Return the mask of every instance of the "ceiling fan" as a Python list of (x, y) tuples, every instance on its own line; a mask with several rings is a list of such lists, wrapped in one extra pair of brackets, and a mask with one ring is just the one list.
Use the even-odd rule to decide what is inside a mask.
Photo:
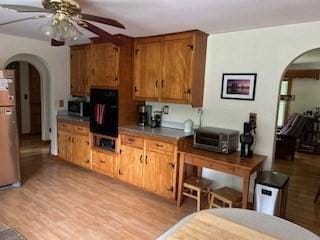
[(65, 42), (69, 40), (75, 40), (79, 38), (84, 34), (77, 29), (76, 25), (89, 31), (97, 35), (102, 40), (111, 42), (116, 45), (121, 45), (122, 43), (119, 39), (102, 29), (90, 23), (89, 21), (100, 23), (118, 28), (125, 29), (124, 25), (115, 20), (111, 19), (83, 13), (79, 4), (74, 0), (42, 0), (43, 8), (31, 6), (3, 4), (0, 4), (0, 8), (6, 8), (21, 13), (48, 13), (51, 15), (42, 15), (24, 18), (3, 23), (0, 23), (0, 26), (25, 21), (46, 18), (50, 18), (50, 21), (45, 25), (40, 28), (51, 40), (51, 46), (61, 46), (65, 45)]

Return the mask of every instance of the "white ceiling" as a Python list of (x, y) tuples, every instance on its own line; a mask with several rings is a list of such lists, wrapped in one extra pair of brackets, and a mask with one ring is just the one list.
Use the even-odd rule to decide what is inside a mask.
[[(121, 33), (133, 36), (142, 36), (151, 35), (195, 29), (199, 29), (211, 34), (272, 26), (298, 23), (314, 21), (320, 21), (320, 0), (77, 0), (81, 5), (84, 12), (118, 20), (126, 26), (127, 30), (120, 30), (98, 24), (97, 25), (112, 33)], [(0, 33), (4, 33), (38, 39), (44, 40), (43, 34), (39, 31), (39, 27), (48, 21), (47, 19), (25, 21), (25, 22), (12, 24), (7, 26), (0, 26)], [(4, 9), (0, 9), (0, 22), (37, 15), (38, 14), (17, 13)], [(16, 4), (37, 6), (41, 6), (41, 0), (5, 0), (0, 2), (2, 4)]]

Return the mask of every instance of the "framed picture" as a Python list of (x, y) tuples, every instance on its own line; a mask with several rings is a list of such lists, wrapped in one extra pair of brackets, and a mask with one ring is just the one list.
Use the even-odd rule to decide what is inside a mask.
[(249, 100), (253, 101), (255, 98), (255, 94), (256, 82), (257, 74), (253, 73), (245, 74), (240, 73), (242, 74), (223, 74), (223, 78), (221, 96), (222, 99), (232, 99), (245, 100)]

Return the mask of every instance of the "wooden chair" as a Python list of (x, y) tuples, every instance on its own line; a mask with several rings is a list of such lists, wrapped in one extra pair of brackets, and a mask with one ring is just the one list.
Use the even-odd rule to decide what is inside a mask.
[(197, 201), (197, 211), (200, 211), (201, 209), (201, 198), (203, 194), (208, 195), (209, 193), (210, 186), (212, 183), (212, 181), (208, 179), (196, 177), (190, 177), (184, 180), (184, 189), (182, 194), (187, 197), (194, 199)]
[(224, 187), (219, 189), (210, 191), (209, 198), (210, 203), (209, 206), (210, 208), (217, 207), (217, 208), (226, 207), (232, 208), (234, 207), (241, 206), (242, 200), (242, 193), (228, 187)]

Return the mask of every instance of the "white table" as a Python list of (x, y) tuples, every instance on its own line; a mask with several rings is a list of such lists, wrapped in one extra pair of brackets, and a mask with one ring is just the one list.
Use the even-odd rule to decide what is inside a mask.
[[(307, 230), (297, 225), (280, 218), (259, 213), (254, 211), (243, 209), (236, 209), (225, 208), (221, 209), (216, 209), (204, 210), (209, 213), (222, 218), (257, 231), (261, 232), (282, 240), (320, 240), (320, 238), (314, 234)], [(191, 219), (198, 213), (193, 214), (188, 216), (183, 219), (158, 238), (158, 240), (165, 240)]]

